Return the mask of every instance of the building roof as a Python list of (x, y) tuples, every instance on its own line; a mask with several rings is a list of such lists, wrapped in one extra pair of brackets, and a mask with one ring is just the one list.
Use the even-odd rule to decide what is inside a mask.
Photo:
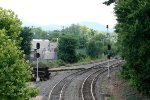
[(34, 39), (31, 41), (45, 41), (49, 42), (49, 40), (47, 39)]

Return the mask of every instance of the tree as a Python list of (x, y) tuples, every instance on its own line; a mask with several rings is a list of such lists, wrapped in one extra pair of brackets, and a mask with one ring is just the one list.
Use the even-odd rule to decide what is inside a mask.
[(19, 35), (22, 39), (20, 44), (21, 50), (24, 50), (24, 54), (29, 55), (31, 52), (31, 42), (33, 38), (33, 33), (31, 32), (31, 28), (28, 27), (24, 27), (22, 30), (20, 35)]
[(48, 39), (51, 41), (57, 41), (57, 37), (58, 39), (60, 37), (61, 33), (59, 30), (55, 30), (53, 31), (49, 31), (48, 34)]
[(36, 39), (48, 39), (49, 37), (48, 36), (48, 32), (43, 30), (42, 29), (41, 27), (37, 27), (35, 28), (31, 28), (31, 32), (35, 34), (34, 35), (33, 38)]
[(76, 49), (77, 47), (77, 39), (71, 35), (64, 35), (66, 36), (62, 36), (59, 38), (58, 53), (58, 58), (68, 63), (73, 63), (77, 61)]
[(72, 35), (77, 38), (77, 40), (79, 44), (78, 48), (81, 49), (82, 49), (86, 48), (87, 40), (88, 42), (89, 38), (93, 37), (96, 32), (96, 31), (93, 30), (85, 26), (77, 25), (74, 24), (72, 25), (71, 26), (64, 29), (62, 31), (63, 34), (61, 35), (66, 35), (64, 34), (68, 35)]
[(102, 3), (106, 5), (109, 6), (111, 4), (116, 2), (116, 0), (109, 0)]
[(84, 36), (81, 35), (78, 39), (79, 43), (79, 47), (77, 48), (81, 49), (86, 48), (88, 40), (86, 36), (82, 35)]
[(22, 58), (22, 52), (16, 46), (16, 41), (12, 39), (11, 40), (9, 36), (7, 36), (7, 32), (4, 30), (0, 30), (0, 96), (1, 100), (29, 100), (29, 99), (37, 94), (37, 90), (28, 86), (27, 86), (26, 82), (31, 78), (31, 73), (30, 68), (26, 61)]
[(80, 26), (78, 25), (72, 24), (71, 26), (64, 29), (62, 29), (62, 33), (65, 34), (70, 34), (74, 35), (79, 36), (81, 32), (80, 33), (81, 29), (80, 31)]
[(116, 31), (118, 34), (120, 46), (122, 54), (122, 57), (126, 60), (126, 64), (122, 67), (122, 76), (126, 79), (141, 92), (150, 96), (150, 73), (149, 75), (150, 69), (150, 44), (150, 4), (149, 0), (118, 0), (116, 5), (115, 7), (115, 11), (117, 18), (118, 23), (116, 26)]
[(102, 52), (102, 42), (94, 40), (95, 39), (91, 39), (88, 44), (87, 47), (87, 53), (91, 58), (95, 58), (99, 57)]
[(6, 35), (10, 37), (8, 38), (15, 40), (19, 43), (20, 42), (19, 35), (21, 30), (21, 26), (22, 22), (17, 18), (17, 14), (16, 16), (13, 11), (4, 9), (0, 7), (0, 29), (5, 29), (6, 31)]

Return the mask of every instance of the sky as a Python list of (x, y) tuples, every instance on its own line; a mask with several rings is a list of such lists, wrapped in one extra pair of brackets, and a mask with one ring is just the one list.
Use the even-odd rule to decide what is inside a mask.
[(107, 6), (101, 3), (107, 0), (0, 0), (0, 7), (2, 7), (6, 9), (10, 9), (14, 11), (18, 16), (18, 17), (23, 23), (23, 25), (39, 25), (39, 26), (52, 24), (59, 25), (73, 24), (85, 21), (90, 22), (95, 22), (104, 25), (109, 25), (110, 27), (114, 27), (116, 23), (116, 22), (113, 9), (114, 5), (108, 6)]

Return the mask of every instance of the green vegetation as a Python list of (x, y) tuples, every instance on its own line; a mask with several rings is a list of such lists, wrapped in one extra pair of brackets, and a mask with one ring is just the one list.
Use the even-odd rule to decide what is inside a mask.
[[(55, 62), (56, 61), (50, 61), (45, 63), (46, 65), (51, 66), (60, 66), (72, 63), (77, 63), (84, 64), (94, 59), (99, 59), (102, 57), (106, 57), (107, 52), (107, 45), (110, 44), (112, 49), (111, 53), (113, 56), (117, 55), (120, 50), (121, 57), (125, 59), (126, 63), (122, 67), (122, 77), (130, 82), (129, 83), (142, 93), (150, 96), (150, 73), (149, 75), (150, 69), (150, 31), (150, 4), (149, 0), (108, 0), (103, 3), (109, 5), (116, 1), (115, 8), (115, 15), (116, 13), (118, 24), (117, 22), (116, 28), (117, 36), (114, 32), (111, 36), (106, 37), (105, 34), (89, 28), (85, 26), (77, 25), (72, 25), (61, 30), (48, 31), (43, 31), (40, 27), (36, 28), (32, 27), (32, 28), (27, 27), (21, 28), (22, 22), (16, 16), (13, 11), (0, 8), (0, 96), (2, 100), (9, 100), (7, 99), (16, 100), (27, 100), (36, 95), (37, 94), (37, 90), (30, 87), (25, 84), (30, 80), (31, 76), (31, 70), (29, 66), (27, 61), (24, 61), (23, 54), (30, 54), (31, 47), (31, 42), (32, 38), (39, 39), (48, 39), (51, 41), (56, 41), (58, 37), (59, 39), (58, 56), (59, 60)], [(118, 41), (116, 44), (117, 38), (118, 36)], [(41, 65), (44, 63), (42, 61)]]
[(19, 36), (20, 38), (21, 36), (21, 43), (20, 44), (21, 50), (24, 50), (24, 54), (29, 55), (31, 52), (31, 42), (33, 38), (33, 33), (31, 32), (31, 28), (27, 27), (24, 27), (21, 32)]
[(0, 96), (1, 100), (28, 100), (32, 97), (36, 96), (38, 92), (37, 89), (31, 87), (27, 85), (27, 83), (31, 78), (31, 71), (30, 66), (29, 66), (27, 61), (24, 60), (22, 50), (21, 52), (19, 44), (21, 43), (21, 40), (19, 36), (21, 29), (21, 22), (14, 13), (13, 11), (0, 8)]
[(77, 48), (77, 39), (75, 38), (71, 35), (72, 36), (66, 35), (68, 36), (63, 36), (59, 39), (58, 54), (58, 58), (62, 60), (67, 63), (72, 63), (77, 61), (78, 60), (77, 57), (75, 49)]
[[(32, 32), (34, 35), (33, 37), (38, 39), (47, 39), (51, 41), (56, 42), (58, 38), (59, 42), (58, 53), (58, 58), (65, 62), (66, 63), (77, 63), (77, 61), (80, 62), (80, 60), (84, 62), (83, 60), (85, 59), (85, 60), (90, 57), (90, 59), (99, 59), (103, 54), (107, 55), (107, 45), (111, 43), (112, 49), (111, 53), (112, 51), (113, 56), (117, 55), (118, 51), (116, 40), (117, 42), (117, 34), (111, 32), (109, 36), (106, 36), (106, 33), (97, 31), (89, 28), (85, 26), (78, 25), (72, 24), (71, 26), (64, 28), (61, 30), (48, 31), (44, 31), (40, 28), (31, 28)], [(75, 51), (70, 51), (71, 49), (71, 48)], [(72, 42), (69, 42), (69, 41), (73, 41)], [(74, 41), (73, 45), (72, 43)], [(68, 46), (70, 45), (71, 47)], [(109, 37), (111, 38), (108, 38)], [(75, 42), (76, 41), (76, 44)]]
[(7, 36), (9, 36), (10, 39), (17, 40), (15, 41), (19, 44), (20, 43), (20, 39), (19, 35), (21, 30), (21, 26), (22, 22), (17, 18), (17, 14), (16, 16), (13, 11), (4, 9), (0, 7), (0, 29), (5, 29), (6, 31), (5, 32)]
[[(30, 54), (31, 50), (31, 41), (33, 38), (36, 39), (48, 39), (51, 41), (55, 41), (59, 38), (58, 57), (59, 59), (55, 61), (40, 62), (39, 65), (44, 66), (55, 67), (60, 66), (64, 66), (64, 65), (68, 66), (73, 63), (75, 65), (82, 64), (86, 64), (98, 59), (98, 61), (102, 59), (100, 58), (107, 57), (103, 55), (103, 54), (106, 49), (107, 44), (109, 40), (105, 38), (105, 42), (104, 39), (105, 35), (102, 33), (84, 26), (78, 25), (74, 25), (74, 24), (61, 30), (47, 31), (43, 31), (40, 27), (36, 28), (32, 27), (31, 28), (27, 27), (21, 27), (22, 23), (18, 18), (13, 11), (0, 8), (0, 87), (0, 96), (2, 100), (9, 100), (7, 99), (16, 100), (28, 100), (33, 97), (37, 95), (38, 92), (37, 89), (31, 87), (27, 85), (27, 83), (31, 78), (32, 76), (31, 69), (28, 62), (23, 58), (23, 54), (27, 55)], [(115, 41), (111, 44), (115, 45)], [(110, 39), (111, 42), (114, 39)]]
[(34, 33), (33, 38), (36, 39), (48, 39), (48, 32), (43, 30), (41, 29), (43, 28), (38, 27), (34, 28), (33, 26), (31, 29), (32, 34), (33, 33)]
[[(60, 60), (44, 60), (39, 62), (39, 66), (41, 67), (45, 67), (54, 68), (62, 66), (66, 66), (66, 64), (63, 60), (59, 59)], [(36, 67), (36, 61), (33, 61), (31, 65), (32, 67)]]
[(102, 3), (106, 5), (109, 6), (111, 4), (116, 2), (118, 0), (109, 0)]
[(117, 0), (117, 2), (115, 6), (115, 11), (117, 18), (118, 23), (116, 26), (116, 32), (118, 33), (119, 39), (120, 49), (122, 53), (122, 57), (125, 59), (126, 63), (122, 68), (122, 76), (129, 81), (129, 83), (133, 86), (139, 91), (150, 96), (150, 73), (149, 75), (150, 69), (150, 24), (150, 4), (149, 0)]
[(101, 46), (102, 48), (101, 44), (102, 46), (101, 42), (95, 41), (96, 40), (93, 40), (89, 41), (87, 48), (87, 54), (92, 58), (98, 58), (101, 52)]
[(22, 58), (22, 52), (17, 48), (15, 40), (9, 39), (9, 38), (6, 34), (5, 30), (1, 30), (0, 33), (0, 96), (2, 100), (27, 100), (36, 95), (37, 94), (37, 90), (33, 88), (28, 88), (30, 87), (26, 85), (26, 82), (30, 80), (31, 76), (31, 73), (30, 68), (26, 61)]
[(87, 44), (87, 55), (91, 58), (97, 58), (102, 55), (104, 51), (103, 52), (104, 48), (103, 46), (104, 46), (102, 41), (101, 40), (103, 36), (104, 35), (101, 34), (93, 36)]

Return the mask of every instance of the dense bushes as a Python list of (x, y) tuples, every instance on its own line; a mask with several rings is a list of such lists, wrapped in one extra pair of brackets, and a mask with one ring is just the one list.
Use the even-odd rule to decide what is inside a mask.
[(37, 90), (32, 88), (28, 86), (27, 86), (26, 82), (30, 80), (31, 76), (31, 73), (30, 68), (26, 61), (22, 58), (22, 52), (16, 47), (16, 43), (15, 40), (9, 39), (9, 38), (6, 34), (5, 30), (0, 30), (0, 96), (1, 100), (29, 100), (29, 99), (37, 94)]
[(150, 69), (150, 4), (149, 0), (118, 0), (115, 9), (115, 11), (117, 18), (118, 23), (116, 27), (116, 32), (120, 33), (119, 34), (119, 41), (122, 53), (123, 58), (126, 60), (126, 64), (123, 67), (122, 74), (124, 78), (129, 80), (130, 83), (134, 86), (141, 92), (150, 96), (150, 73), (149, 75)]
[(5, 32), (8, 37), (9, 35), (9, 39), (10, 38), (17, 41), (19, 45), (20, 42), (20, 38), (19, 35), (21, 30), (21, 26), (22, 22), (17, 18), (17, 14), (16, 16), (13, 11), (4, 9), (0, 7), (0, 29), (4, 29), (7, 31)]
[(29, 55), (31, 52), (31, 42), (33, 38), (33, 33), (31, 32), (31, 28), (27, 27), (24, 27), (21, 32), (19, 36), (20, 38), (21, 36), (21, 43), (20, 44), (21, 50), (24, 50), (24, 54)]
[(77, 43), (77, 39), (73, 37), (75, 36), (70, 35), (67, 35), (60, 37), (59, 41), (58, 52), (58, 58), (62, 60), (67, 63), (73, 63), (77, 61), (78, 60), (77, 57), (76, 53)]
[(21, 29), (21, 22), (14, 13), (14, 12), (10, 10), (2, 9), (0, 6), (0, 99), (3, 100), (28, 100), (32, 98), (30, 97), (36, 96), (37, 92), (37, 89), (35, 89), (29, 86), (27, 86), (27, 82), (31, 79), (31, 70), (29, 65), (23, 58), (23, 54), (21, 50), (20, 49), (19, 42), (20, 44), (21, 40), (19, 36)]
[(87, 54), (92, 58), (96, 58), (100, 56), (101, 53), (102, 55), (102, 43), (99, 41), (92, 40), (90, 41), (89, 42), (87, 48)]

